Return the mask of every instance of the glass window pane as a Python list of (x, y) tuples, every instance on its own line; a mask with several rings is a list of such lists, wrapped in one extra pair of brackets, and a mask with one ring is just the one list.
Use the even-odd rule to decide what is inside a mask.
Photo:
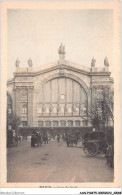
[(42, 121), (38, 121), (38, 126), (39, 126), (43, 127), (43, 123), (45, 122)]
[(82, 125), (85, 126), (89, 125), (88, 124), (88, 123), (85, 119), (83, 122), (82, 120)]
[(51, 121), (45, 121), (45, 125), (46, 127), (50, 127), (51, 125)]
[(80, 126), (80, 121), (78, 120), (75, 121), (75, 126)]
[(68, 126), (73, 126), (73, 121), (69, 120), (68, 122)]
[(53, 121), (53, 126), (56, 127), (58, 126), (58, 121)]
[(22, 126), (27, 126), (27, 121), (22, 121)]
[(61, 126), (64, 127), (66, 126), (66, 121), (65, 120), (61, 120), (60, 123)]

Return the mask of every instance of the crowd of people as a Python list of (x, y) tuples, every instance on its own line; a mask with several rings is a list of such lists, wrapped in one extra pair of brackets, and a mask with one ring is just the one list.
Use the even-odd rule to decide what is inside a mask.
[(56, 140), (57, 143), (59, 143), (63, 141), (66, 142), (67, 146), (70, 146), (71, 142), (75, 144), (76, 144), (78, 140), (78, 136), (72, 133), (72, 132), (59, 134), (59, 133), (56, 134), (52, 136), (45, 131), (41, 132), (33, 131), (32, 135), (31, 136), (31, 147), (40, 146), (41, 146), (42, 143), (46, 143), (44, 144), (48, 143), (49, 140), (54, 140), (52, 141)]
[[(84, 144), (83, 143), (82, 136), (76, 132), (74, 131), (68, 131), (64, 133), (56, 133), (56, 134), (52, 136), (48, 133), (45, 131), (39, 132), (35, 130), (31, 135), (31, 147), (40, 147), (43, 143), (46, 144), (47, 144), (49, 140), (56, 141), (57, 143), (66, 142), (66, 145), (67, 147), (74, 146), (74, 145), (77, 146), (79, 140), (82, 144), (83, 147)], [(112, 145), (109, 144), (108, 147), (106, 147), (105, 155), (107, 160), (107, 164), (112, 167), (113, 167), (114, 157)], [(16, 138), (16, 142), (18, 143), (22, 143), (20, 142), (24, 141), (23, 136), (20, 136), (20, 135)], [(102, 149), (104, 148), (103, 146)]]

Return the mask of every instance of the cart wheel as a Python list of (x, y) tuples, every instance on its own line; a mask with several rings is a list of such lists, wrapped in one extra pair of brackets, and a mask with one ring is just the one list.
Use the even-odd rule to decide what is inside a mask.
[(98, 145), (97, 144), (93, 142), (89, 142), (88, 146), (89, 144), (88, 149), (88, 153), (90, 156), (94, 156), (98, 154)]
[(86, 154), (93, 157), (94, 156), (98, 154), (98, 145), (96, 143), (92, 142), (87, 142), (86, 147), (85, 145), (83, 149)]

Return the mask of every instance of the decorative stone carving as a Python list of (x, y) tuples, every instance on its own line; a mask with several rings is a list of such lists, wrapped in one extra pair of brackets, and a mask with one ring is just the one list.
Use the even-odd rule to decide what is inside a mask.
[(76, 107), (74, 103), (72, 106), (73, 113), (74, 112), (76, 111)]
[(109, 66), (109, 63), (107, 57), (105, 57), (104, 61), (104, 65), (107, 66)]
[(97, 99), (101, 99), (102, 97), (102, 89), (101, 91), (100, 89), (96, 91), (96, 97)]
[(27, 100), (27, 90), (22, 90), (21, 93), (21, 101)]
[(57, 108), (57, 112), (60, 112), (61, 109), (58, 103)]
[(49, 110), (51, 113), (53, 111), (53, 107), (51, 103), (50, 105)]
[(64, 75), (65, 74), (64, 69), (62, 66), (59, 70), (59, 74), (62, 75)]
[(95, 61), (94, 56), (91, 62), (91, 67), (95, 67), (96, 59)]
[(15, 64), (16, 68), (19, 68), (20, 61), (17, 57)]
[(80, 103), (79, 108), (81, 113), (83, 111), (83, 107)]
[(25, 77), (21, 78), (23, 77), (19, 78), (17, 78), (16, 81), (23, 81), (27, 82), (32, 80), (32, 78)]
[(65, 112), (68, 112), (67, 104), (65, 104), (64, 109)]
[(92, 81), (97, 82), (107, 81), (108, 79), (108, 77), (106, 76), (94, 76), (93, 78), (92, 76)]
[(65, 50), (65, 46), (63, 46), (62, 42), (58, 50), (59, 55), (59, 59), (62, 60), (64, 60), (65, 56), (65, 52), (66, 54)]

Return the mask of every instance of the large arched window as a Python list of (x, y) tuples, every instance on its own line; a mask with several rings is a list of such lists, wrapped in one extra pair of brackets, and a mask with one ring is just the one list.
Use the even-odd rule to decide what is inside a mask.
[[(88, 103), (88, 99), (87, 94), (85, 90), (81, 84), (74, 80), (73, 79), (64, 77), (65, 78), (59, 77), (61, 78), (55, 78), (47, 82), (42, 86), (42, 90), (40, 90), (40, 94), (39, 99), (40, 107), (42, 107), (42, 113), (44, 115), (56, 115), (61, 116), (65, 115), (69, 116), (73, 115), (74, 116), (82, 115), (85, 116), (86, 114), (87, 113), (83, 111), (86, 109), (87, 110)], [(43, 109), (44, 106), (45, 109)]]
[(40, 101), (43, 101), (47, 103), (51, 102), (62, 103), (69, 102), (80, 103), (84, 103), (87, 96), (85, 91), (83, 87), (76, 81), (70, 78), (56, 78), (54, 79), (49, 81), (43, 85), (43, 89), (41, 94)]

